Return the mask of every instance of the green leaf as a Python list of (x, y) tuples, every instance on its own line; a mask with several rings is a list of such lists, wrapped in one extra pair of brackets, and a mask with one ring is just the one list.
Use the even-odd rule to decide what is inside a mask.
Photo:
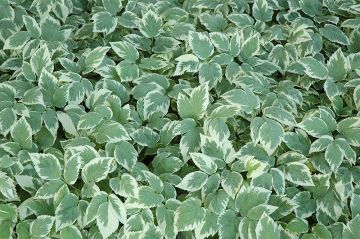
[(15, 188), (15, 184), (13, 180), (9, 177), (4, 172), (0, 171), (0, 190), (1, 196), (5, 197), (5, 199), (14, 200), (18, 200), (18, 197)]
[(206, 34), (202, 32), (190, 32), (188, 37), (190, 47), (193, 53), (201, 59), (204, 60), (209, 57), (214, 53), (214, 48), (207, 34)]
[(270, 173), (272, 176), (272, 181), (273, 187), (275, 191), (278, 195), (280, 195), (284, 194), (285, 190), (285, 177), (284, 173), (280, 170), (276, 168), (272, 168), (270, 171)]
[(41, 32), (38, 24), (35, 19), (30, 16), (26, 15), (23, 15), (23, 21), (28, 32), (31, 36), (31, 37), (36, 38), (40, 37)]
[(360, 200), (360, 195), (356, 194), (355, 194), (351, 196), (350, 209), (351, 207), (351, 214), (353, 218), (357, 216), (358, 215), (360, 215), (360, 208), (359, 204)]
[(30, 156), (33, 163), (35, 169), (40, 178), (44, 179), (45, 180), (56, 180), (60, 178), (61, 176), (61, 166), (58, 159), (52, 154), (36, 153), (32, 153)]
[(99, 192), (92, 198), (87, 208), (86, 207), (85, 218), (85, 225), (89, 224), (91, 222), (96, 219), (98, 210), (101, 204), (108, 202), (107, 201), (107, 199), (108, 195), (104, 192)]
[(317, 238), (325, 239), (326, 238), (332, 238), (331, 232), (328, 230), (326, 226), (320, 223), (318, 224), (314, 227), (313, 226), (313, 230), (314, 234), (318, 237)]
[(346, 140), (339, 138), (337, 139), (336, 139), (332, 142), (328, 144), (325, 153), (325, 159), (329, 164), (330, 165), (332, 170), (334, 171), (340, 166), (342, 162), (344, 157), (346, 157), (350, 162), (350, 163), (354, 164), (356, 160), (356, 156), (355, 152), (350, 146)]
[(242, 27), (249, 26), (253, 25), (254, 21), (252, 17), (251, 18), (248, 14), (244, 14), (232, 13), (227, 16), (228, 19), (238, 27), (240, 28)]
[(57, 133), (59, 126), (59, 124), (56, 112), (55, 111), (51, 109), (48, 109), (42, 113), (42, 118), (44, 122), (45, 126), (50, 133), (55, 136)]
[(117, 73), (121, 79), (121, 80), (126, 82), (129, 81), (133, 81), (139, 77), (139, 67), (131, 61), (125, 60), (123, 61), (122, 61), (117, 65), (116, 70)]
[(321, 1), (304, 0), (300, 0), (300, 6), (302, 11), (309, 16), (314, 17), (315, 15), (319, 15), (321, 12)]
[(142, 232), (141, 238), (148, 239), (157, 238), (161, 238), (162, 236), (161, 232), (159, 228), (153, 224), (149, 223), (147, 223), (144, 228)]
[(276, 223), (272, 218), (265, 214), (263, 214), (256, 226), (256, 238), (261, 239), (280, 239), (280, 231), (279, 227)]
[(11, 130), (11, 136), (15, 142), (19, 144), (21, 148), (26, 149), (30, 149), (32, 146), (32, 130), (29, 124), (25, 118), (26, 117), (21, 117), (14, 125)]
[(207, 209), (205, 217), (202, 223), (194, 230), (196, 238), (201, 238), (199, 239), (210, 237), (208, 236), (213, 236), (217, 233), (218, 229), (217, 221), (218, 219), (218, 215), (214, 213), (212, 213), (208, 210)]
[(113, 159), (109, 157), (99, 157), (93, 159), (84, 166), (82, 170), (82, 177), (85, 182), (98, 182), (106, 178), (110, 170), (111, 165), (113, 161)]
[(176, 210), (174, 216), (174, 220), (175, 230), (178, 231), (187, 231), (192, 230), (198, 227), (204, 220), (206, 214), (205, 213), (205, 209), (201, 207), (201, 202), (199, 199), (193, 198), (189, 198), (180, 205)]
[(154, 189), (150, 187), (146, 186), (143, 186), (139, 187), (139, 195), (138, 200), (136, 203), (136, 207), (141, 206), (139, 207), (148, 208), (156, 207), (162, 205), (164, 198), (161, 194), (156, 193)]
[[(353, 99), (357, 109), (360, 109), (360, 87), (358, 86), (356, 86), (354, 90)], [(1, 115), (0, 117), (1, 119)]]
[(66, 132), (77, 137), (78, 133), (72, 119), (67, 113), (61, 112), (57, 112), (57, 117), (61, 124), (65, 132)]
[(140, 31), (144, 36), (148, 38), (157, 37), (162, 31), (162, 20), (160, 16), (158, 14), (151, 10), (149, 10), (144, 14), (138, 24), (138, 27)]
[(165, 206), (162, 205), (156, 208), (156, 217), (158, 221), (160, 230), (162, 234), (163, 235), (169, 238), (175, 238), (176, 234), (174, 226), (174, 211), (172, 210), (167, 209)]
[(172, 37), (158, 36), (155, 40), (155, 44), (152, 50), (155, 53), (167, 53), (171, 52), (177, 48), (180, 43), (181, 42)]
[(289, 231), (297, 233), (306, 233), (308, 230), (308, 221), (304, 219), (296, 217), (289, 222), (286, 227)]
[(229, 42), (228, 38), (225, 34), (218, 32), (211, 32), (210, 35), (211, 41), (212, 43), (218, 50), (226, 52), (229, 50)]

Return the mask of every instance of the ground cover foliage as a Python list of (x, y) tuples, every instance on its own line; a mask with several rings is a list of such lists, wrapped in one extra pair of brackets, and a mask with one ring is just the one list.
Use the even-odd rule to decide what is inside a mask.
[(358, 156), (360, 143), (360, 53), (360, 6), (356, 0), (145, 0), (93, 0), (1, 0), (0, 5), (0, 179), (0, 238), (57, 238), (68, 239), (91, 238), (185, 238), (264, 239), (268, 238), (337, 239), (359, 238), (360, 229), (360, 170)]

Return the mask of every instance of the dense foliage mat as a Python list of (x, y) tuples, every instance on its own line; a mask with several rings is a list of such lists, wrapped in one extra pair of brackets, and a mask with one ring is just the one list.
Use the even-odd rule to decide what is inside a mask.
[(360, 162), (357, 157), (360, 152), (360, 53), (360, 4), (355, 0), (77, 0), (1, 0), (0, 8), (0, 238), (59, 238), (63, 239), (98, 238), (156, 238), (291, 239), (351, 239), (360, 237)]

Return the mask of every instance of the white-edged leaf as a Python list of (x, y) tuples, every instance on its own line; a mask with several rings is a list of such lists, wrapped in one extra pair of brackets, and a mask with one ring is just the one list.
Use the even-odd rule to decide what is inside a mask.
[(113, 158), (107, 157), (99, 157), (93, 159), (84, 166), (82, 170), (82, 177), (85, 182), (98, 182), (106, 178), (110, 170), (112, 162), (113, 162)]
[(52, 227), (55, 220), (55, 219), (53, 216), (43, 215), (40, 216), (39, 216), (31, 223), (30, 228), (30, 232), (32, 237), (46, 237), (50, 232)]
[(158, 36), (162, 31), (162, 20), (160, 16), (158, 14), (151, 10), (150, 10), (145, 13), (140, 21), (139, 20), (138, 27), (139, 29), (142, 34), (146, 37), (150, 38)]
[(228, 194), (234, 199), (236, 195), (240, 189), (243, 181), (243, 178), (241, 174), (237, 172), (234, 171), (224, 170), (221, 175), (221, 185), (222, 187), (225, 191)]
[(287, 180), (297, 185), (304, 186), (314, 186), (313, 180), (312, 179), (310, 170), (305, 164), (297, 162), (292, 162), (287, 164), (285, 168), (285, 174), (286, 180)]
[(54, 65), (51, 59), (51, 56), (49, 50), (46, 45), (45, 43), (44, 45), (37, 50), (31, 57), (30, 61), (31, 67), (34, 73), (40, 76), (43, 69), (45, 69), (49, 72), (52, 72), (54, 68)]
[(209, 37), (203, 32), (192, 32), (194, 31), (190, 32), (188, 37), (189, 41), (190, 48), (191, 48), (193, 53), (203, 60), (209, 57), (213, 54), (214, 50), (214, 48), (211, 42)]
[(19, 144), (21, 148), (26, 149), (30, 149), (32, 146), (32, 131), (31, 127), (25, 118), (26, 117), (21, 117), (20, 119), (16, 121), (11, 130), (11, 136), (14, 141), (15, 142)]
[(304, 57), (299, 60), (299, 62), (305, 69), (305, 74), (306, 74), (310, 77), (318, 79), (325, 79), (328, 75), (328, 69), (319, 61), (311, 57)]
[(125, 141), (121, 141), (115, 145), (114, 156), (115, 159), (118, 163), (129, 171), (133, 170), (132, 169), (135, 165), (137, 161), (138, 153), (134, 147), (129, 142)]
[(264, 116), (276, 120), (281, 123), (287, 125), (292, 126), (296, 125), (296, 121), (293, 115), (284, 109), (276, 106), (269, 106), (271, 107), (266, 107), (263, 111)]
[(344, 80), (347, 74), (347, 70), (350, 68), (350, 64), (348, 60), (344, 55), (340, 48), (332, 55), (331, 55), (327, 64), (329, 78), (335, 81), (339, 81)]
[(100, 144), (105, 143), (116, 143), (125, 140), (129, 140), (130, 138), (124, 126), (117, 122), (108, 120), (102, 123), (97, 130), (96, 141), (96, 142)]
[(264, 213), (261, 217), (256, 226), (256, 230), (255, 228), (256, 234), (256, 238), (259, 239), (280, 239), (280, 231), (279, 227), (273, 219)]
[(138, 184), (136, 180), (132, 175), (124, 173), (125, 174), (122, 174), (120, 179), (119, 177), (110, 179), (110, 186), (115, 193), (123, 197), (132, 197), (137, 198), (139, 194)]
[(20, 31), (13, 34), (9, 37), (6, 40), (4, 44), (3, 49), (17, 50), (23, 48), (27, 42), (30, 38), (30, 34), (26, 31)]
[(67, 160), (66, 160), (64, 168), (64, 179), (67, 184), (73, 184), (77, 181), (80, 169), (82, 164), (82, 160), (80, 154), (81, 153), (73, 155)]
[(31, 159), (34, 165), (34, 167), (39, 177), (45, 180), (56, 180), (60, 178), (61, 176), (61, 166), (58, 159), (52, 154), (37, 153), (34, 153), (30, 154)]
[(189, 198), (180, 205), (176, 210), (174, 216), (174, 220), (175, 230), (178, 231), (187, 231), (192, 230), (198, 227), (203, 221), (206, 214), (205, 213), (205, 209), (201, 207), (201, 202), (199, 199), (193, 198)]
[(85, 58), (85, 63), (86, 69), (91, 70), (99, 66), (102, 62), (106, 54), (110, 48), (111, 47), (97, 47), (90, 51), (89, 53)]
[(94, 23), (93, 32), (103, 32), (106, 34), (108, 34), (114, 31), (117, 25), (117, 19), (114, 17), (108, 12), (98, 12), (93, 15), (91, 19), (95, 22)]
[(252, 113), (252, 112), (260, 107), (260, 100), (258, 96), (257, 96), (251, 91), (247, 89), (245, 90), (238, 89), (234, 89), (229, 91), (228, 91), (221, 96), (224, 99), (232, 105), (237, 106), (240, 110), (245, 112), (246, 113)]
[(43, 95), (40, 88), (38, 87), (34, 87), (25, 92), (23, 98), (22, 97), (22, 102), (27, 105), (45, 105), (44, 102)]
[(332, 42), (338, 43), (344, 45), (349, 45), (350, 43), (348, 38), (341, 30), (341, 29), (334, 25), (330, 24), (325, 24), (324, 27), (319, 29), (319, 32), (326, 38)]
[(206, 173), (199, 171), (194, 171), (196, 172), (192, 172), (186, 175), (178, 185), (176, 185), (178, 188), (191, 192), (197, 191), (201, 189), (205, 184), (208, 178), (208, 176)]
[(197, 167), (204, 172), (210, 175), (216, 172), (217, 170), (217, 166), (213, 158), (207, 155), (200, 153), (190, 153), (192, 160)]
[(78, 197), (75, 194), (71, 193), (64, 196), (60, 203), (57, 207), (55, 211), (55, 222), (56, 230), (58, 231), (64, 228), (73, 224), (78, 217), (79, 215), (79, 210), (78, 205), (79, 201)]
[(135, 62), (139, 57), (139, 53), (135, 47), (134, 46), (134, 45), (124, 41), (119, 41), (117, 42), (112, 42), (110, 43), (111, 47), (118, 56), (125, 60), (132, 61), (130, 62)]
[(209, 104), (209, 89), (207, 84), (203, 84), (193, 89), (190, 95), (190, 97), (185, 96), (184, 94), (180, 94), (178, 95), (177, 104), (179, 114), (182, 119), (191, 118), (198, 120), (204, 117), (206, 111)]

